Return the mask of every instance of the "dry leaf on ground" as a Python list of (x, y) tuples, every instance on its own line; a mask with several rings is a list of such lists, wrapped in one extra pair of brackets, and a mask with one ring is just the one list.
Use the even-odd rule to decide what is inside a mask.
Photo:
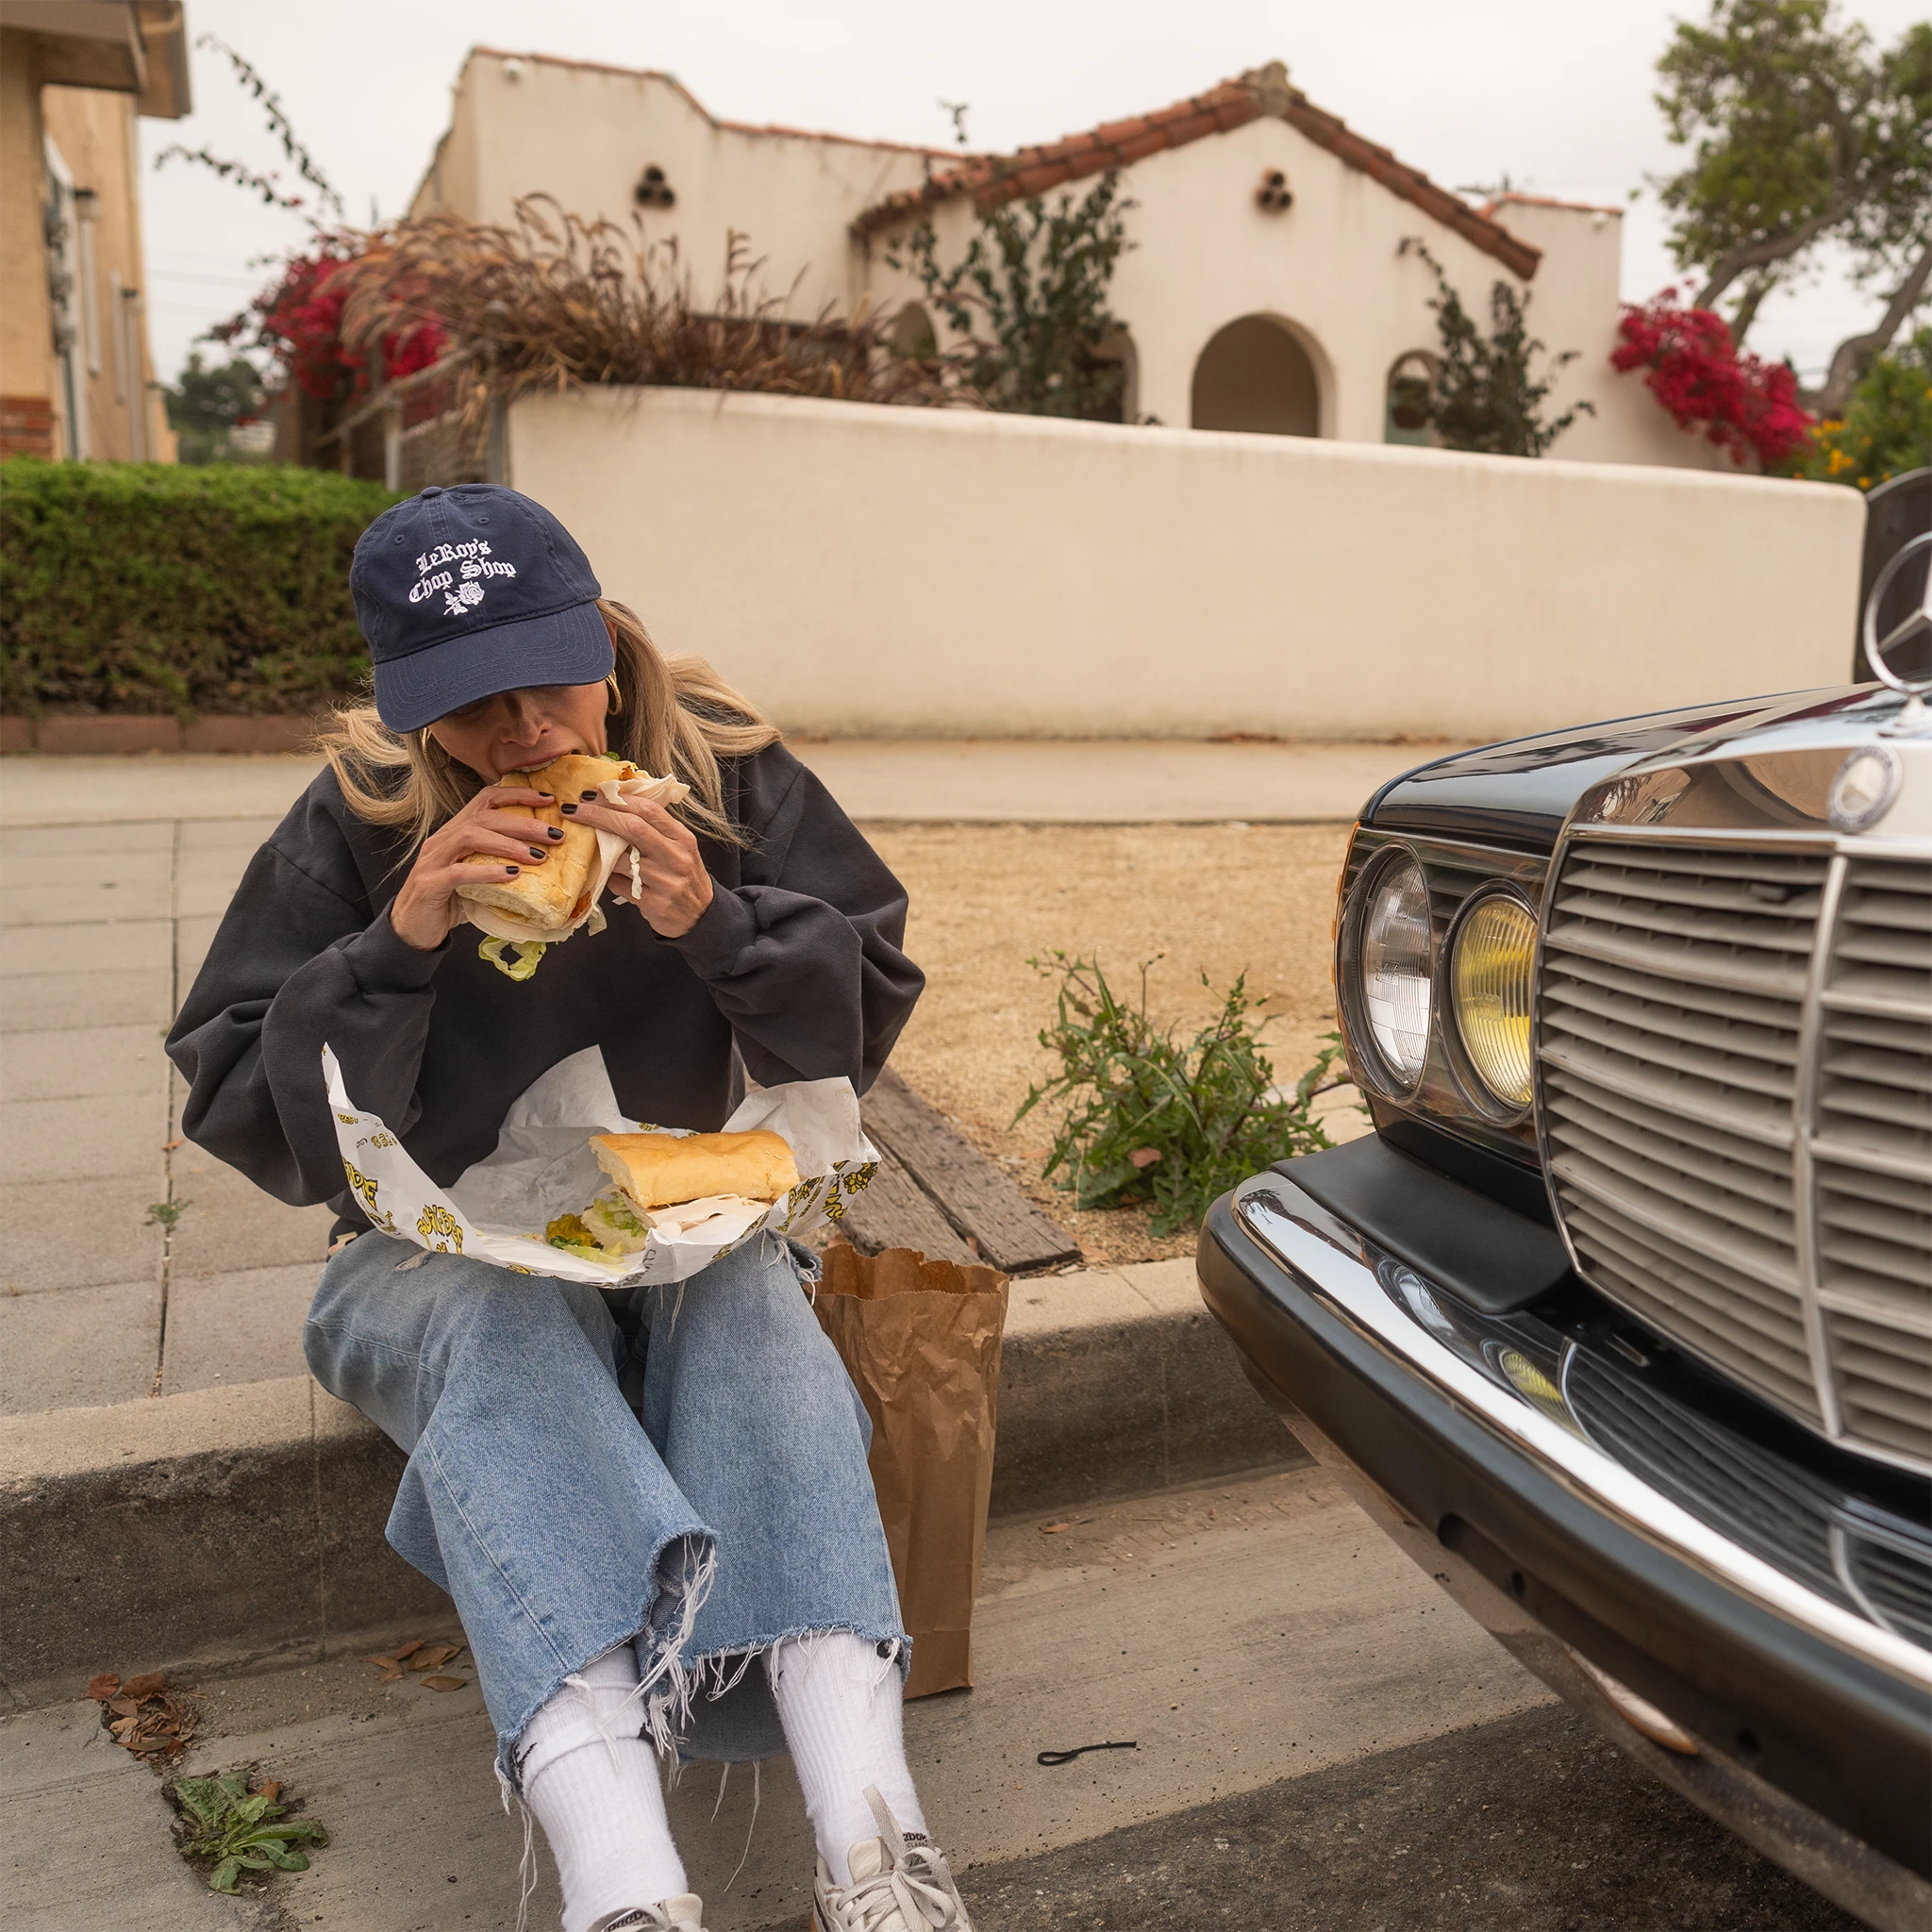
[(102, 1722), (118, 1743), (158, 1770), (178, 1760), (193, 1739), (200, 1716), (200, 1706), (184, 1690), (171, 1690), (162, 1673), (147, 1673), (122, 1682), (114, 1673), (99, 1673), (90, 1683), (89, 1692), (102, 1707)]
[(406, 1672), (422, 1673), (439, 1670), (458, 1659), (467, 1647), (462, 1643), (431, 1638), (412, 1641), (395, 1647), (390, 1654), (370, 1654), (366, 1659), (375, 1665), (381, 1673), (380, 1682), (391, 1683), (404, 1681)]
[(428, 1676), (423, 1680), (425, 1688), (433, 1691), (445, 1692), (464, 1688), (467, 1683), (466, 1679), (443, 1675)]

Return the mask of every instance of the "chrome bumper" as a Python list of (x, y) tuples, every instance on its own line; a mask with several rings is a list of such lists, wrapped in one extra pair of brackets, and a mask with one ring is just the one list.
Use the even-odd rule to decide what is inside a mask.
[[(1487, 1317), (1456, 1301), (1280, 1173), (1268, 1173), (1214, 1204), (1204, 1225), (1197, 1263), (1204, 1300), (1236, 1343), (1257, 1383), (1374, 1522), (1528, 1669), (1590, 1715), (1635, 1759), (1756, 1847), (1882, 1932), (1920, 1932), (1932, 1903), (1932, 1655), (1766, 1559), (1788, 1545), (1766, 1535), (1761, 1504), (1796, 1470), (1760, 1444), (1732, 1535), (1664, 1491), (1674, 1469), (1654, 1461), (1655, 1481), (1610, 1451), (1640, 1458), (1654, 1445), (1627, 1432), (1621, 1445), (1585, 1397), (1611, 1353), (1634, 1347), (1641, 1384), (1677, 1405), (1707, 1398), (1668, 1357), (1644, 1356), (1641, 1337), (1559, 1295), (1519, 1315)], [(1524, 1373), (1537, 1353), (1557, 1379)], [(1610, 1437), (1608, 1448), (1584, 1435), (1586, 1421)]]
[(1591, 1441), (1554, 1420), (1510, 1388), (1485, 1374), (1426, 1326), (1389, 1284), (1409, 1272), (1278, 1174), (1264, 1174), (1243, 1183), (1231, 1199), (1233, 1218), (1243, 1233), (1355, 1332), (1472, 1420), (1610, 1521), (1724, 1587), (1912, 1690), (1932, 1697), (1932, 1653), (1826, 1599), (1697, 1518)]

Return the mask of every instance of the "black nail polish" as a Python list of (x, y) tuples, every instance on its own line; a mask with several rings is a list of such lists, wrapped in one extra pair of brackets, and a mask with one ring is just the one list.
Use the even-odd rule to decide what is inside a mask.
[(574, 804), (564, 804), (559, 808), (561, 813), (566, 816), (574, 816), (579, 808)]
[(533, 845), (528, 848), (531, 858), (535, 859), (541, 859), (545, 857), (542, 848)]
[(540, 791), (538, 795), (547, 800), (552, 799), (555, 795), (546, 791)]
[(596, 802), (600, 794), (594, 791), (588, 791), (581, 794), (582, 802)]
[(507, 864), (504, 869), (508, 874), (516, 874), (520, 873), (521, 867), (515, 864)]
[(553, 841), (559, 841), (564, 837), (561, 827), (548, 827), (547, 836)]

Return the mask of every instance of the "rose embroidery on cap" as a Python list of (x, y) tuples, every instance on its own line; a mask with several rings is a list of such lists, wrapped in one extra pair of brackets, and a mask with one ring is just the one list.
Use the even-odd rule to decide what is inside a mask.
[(515, 565), (493, 557), (488, 541), (476, 540), (455, 545), (439, 545), (416, 558), (419, 579), (408, 594), (412, 605), (442, 591), (446, 616), (466, 616), (482, 605), (489, 578), (516, 576)]

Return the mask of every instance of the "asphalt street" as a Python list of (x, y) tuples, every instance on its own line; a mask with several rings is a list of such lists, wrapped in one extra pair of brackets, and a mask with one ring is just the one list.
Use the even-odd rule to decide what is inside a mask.
[(1232, 1932), (1855, 1932), (1858, 1923), (1765, 1860), (1630, 1763), (1584, 1720), (1557, 1705), (1268, 1787), (1040, 1856), (975, 1869), (966, 1889), (980, 1932), (1138, 1932), (1199, 1927)]

